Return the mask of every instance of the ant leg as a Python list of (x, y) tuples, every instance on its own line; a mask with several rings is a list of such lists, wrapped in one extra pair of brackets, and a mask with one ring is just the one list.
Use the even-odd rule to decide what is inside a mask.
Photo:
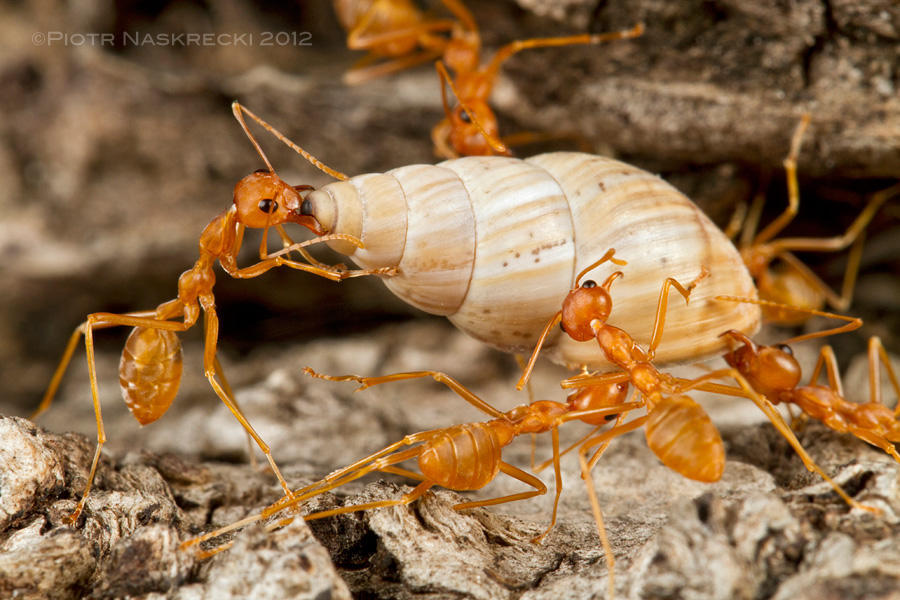
[[(275, 227), (282, 242), (283, 249), (297, 250), (304, 259), (313, 266), (326, 270), (333, 270), (340, 271), (347, 267), (342, 264), (332, 266), (321, 262), (316, 259), (307, 251), (305, 247), (299, 247), (295, 241), (287, 234), (282, 224), (275, 225)], [(260, 256), (260, 260), (274, 257), (276, 255), (267, 253)], [(240, 241), (236, 241), (234, 247), (240, 247)]]
[[(625, 424), (618, 425), (586, 442), (579, 448), (578, 453), (582, 476), (591, 505), (592, 512), (597, 526), (608, 569), (608, 598), (612, 600), (614, 596), (614, 570), (615, 560), (611, 545), (609, 541), (591, 473), (593, 463), (589, 465), (586, 459), (587, 452), (596, 446), (600, 446), (604, 449), (613, 438), (641, 427), (648, 421), (649, 417), (645, 415)], [(622, 416), (617, 421), (621, 420)]]
[(900, 462), (900, 457), (893, 443), (884, 436), (876, 433), (872, 431), (851, 425), (847, 427), (847, 431), (862, 440), (881, 449), (888, 454), (898, 462)]
[[(532, 432), (530, 435), (531, 448), (530, 453), (530, 467), (533, 472), (535, 469), (535, 462), (537, 439), (537, 434)], [(515, 353), (514, 356), (516, 362), (520, 370), (524, 371), (527, 365), (525, 358), (520, 353)], [(529, 381), (526, 386), (529, 403), (531, 405), (534, 401), (534, 396), (533, 389)]]
[(808, 113), (803, 115), (793, 134), (789, 153), (783, 162), (787, 180), (789, 203), (784, 212), (760, 232), (756, 236), (751, 245), (755, 246), (761, 245), (772, 239), (792, 221), (798, 211), (799, 203), (799, 196), (796, 172), (798, 155), (804, 134), (810, 122), (810, 116)]
[[(71, 523), (75, 523), (83, 510), (91, 489), (106, 438), (99, 398), (99, 388), (96, 369), (93, 335), (94, 328), (104, 328), (123, 325), (152, 328), (174, 331), (185, 331), (192, 326), (194, 322), (187, 322), (181, 323), (154, 319), (150, 317), (113, 314), (114, 313), (91, 313), (80, 327), (85, 337), (85, 345), (92, 398), (97, 427), (97, 445), (83, 494), (76, 507), (68, 518)], [(60, 365), (63, 369), (68, 360), (64, 357), (65, 362)], [(148, 312), (142, 312), (136, 314), (143, 315)]]
[(544, 344), (550, 333), (555, 327), (561, 323), (562, 315), (561, 310), (553, 316), (544, 328), (537, 341), (535, 348), (530, 357), (516, 386), (516, 391), (521, 391), (528, 382), (539, 354)]
[[(772, 258), (781, 258), (802, 279), (823, 296), (829, 305), (839, 310), (846, 310), (852, 298), (861, 259), (865, 229), (878, 211), (888, 200), (900, 192), (900, 183), (875, 193), (854, 221), (842, 235), (829, 238), (783, 238), (764, 245), (764, 252)], [(817, 252), (836, 252), (844, 249), (853, 244), (849, 255), (840, 294), (835, 293), (832, 289), (790, 252), (802, 251)]]
[(402, 495), (399, 499), (378, 501), (356, 505), (337, 508), (314, 513), (304, 516), (304, 520), (315, 520), (337, 515), (393, 506), (408, 505), (426, 493), (429, 489), (435, 485), (434, 482), (427, 481), (423, 481), (416, 486), (412, 491)]
[[(236, 406), (238, 405), (235, 395), (225, 375), (224, 370), (218, 358), (217, 354), (214, 359), (214, 366), (217, 376), (221, 379), (223, 390)], [(249, 432), (246, 432), (247, 452), (251, 467), (254, 469), (258, 469), (258, 462), (254, 450), (254, 442), (252, 436), (249, 435)]]
[[(491, 506), (525, 499), (545, 494), (547, 490), (546, 486), (539, 478), (500, 460), (499, 467), (500, 471), (535, 488), (536, 489), (491, 499), (461, 503), (453, 506), (454, 510), (462, 510), (485, 506)], [(541, 539), (537, 538), (534, 541)]]
[(644, 31), (644, 25), (640, 23), (628, 30), (601, 34), (585, 34), (562, 37), (540, 38), (534, 38), (514, 41), (502, 47), (497, 51), (489, 64), (484, 70), (488, 81), (493, 81), (501, 65), (513, 55), (525, 49), (536, 48), (594, 44), (610, 41), (640, 37)]
[[(808, 470), (817, 474), (830, 484), (834, 490), (849, 506), (877, 514), (881, 512), (878, 508), (862, 504), (852, 498), (816, 464), (803, 447), (793, 432), (784, 421), (780, 414), (768, 398), (756, 392), (737, 370), (731, 368), (714, 371), (703, 375), (693, 380), (681, 380), (684, 384), (678, 391), (686, 391), (694, 389), (747, 398), (754, 402), (757, 406), (793, 448)], [(732, 378), (740, 387), (736, 388), (722, 384), (708, 383), (711, 379)]]
[(201, 297), (200, 301), (206, 314), (205, 320), (204, 363), (204, 374), (217, 395), (256, 443), (265, 456), (276, 477), (287, 495), (293, 495), (290, 488), (280, 471), (270, 451), (269, 447), (258, 434), (246, 418), (234, 399), (219, 382), (217, 376), (221, 373), (217, 368), (216, 352), (218, 333), (218, 320), (213, 298), (210, 296)]
[(832, 318), (845, 321), (845, 325), (840, 326), (821, 331), (796, 336), (784, 342), (786, 344), (848, 332), (855, 330), (862, 326), (863, 322), (860, 318), (807, 308), (803, 308), (766, 300), (723, 295), (719, 295), (713, 299), (720, 301), (747, 303), (788, 310), (801, 313)]
[(823, 366), (825, 367), (829, 386), (832, 390), (836, 391), (839, 396), (844, 397), (843, 388), (836, 357), (832, 348), (829, 344), (821, 348), (808, 385), (815, 385)]
[[(39, 405), (29, 417), (30, 420), (34, 420), (41, 414), (47, 410), (52, 403), (64, 375), (77, 347), (78, 342), (84, 333), (87, 321), (75, 328), (68, 341), (62, 356), (41, 401)], [(156, 314), (156, 311), (141, 311), (139, 312), (127, 313), (127, 316), (136, 317), (151, 317)], [(99, 323), (94, 325), (95, 330), (110, 327), (119, 326), (116, 324), (105, 325)]]
[(872, 402), (883, 403), (881, 391), (879, 372), (879, 357), (881, 358), (880, 364), (882, 364), (887, 372), (895, 393), (897, 400), (894, 410), (894, 417), (900, 416), (900, 384), (891, 364), (890, 358), (887, 353), (879, 337), (873, 335), (869, 340), (868, 349), (870, 398)]
[(645, 424), (649, 420), (649, 416), (645, 415), (608, 430), (586, 441), (579, 449), (579, 453), (586, 455), (589, 450), (601, 445), (614, 438), (639, 428)]
[(742, 226), (748, 221), (748, 204), (744, 201), (740, 201), (737, 205), (727, 225), (723, 230), (723, 232), (729, 240), (733, 240), (741, 230)]
[(560, 462), (559, 439), (558, 427), (551, 428), (552, 448), (553, 452), (552, 457), (552, 462), (554, 467), (555, 481), (555, 497), (551, 516), (551, 520), (546, 530), (538, 536), (532, 539), (532, 543), (539, 543), (552, 529), (556, 523), (558, 506), (559, 501), (562, 489), (562, 480), (560, 468)]
[(709, 271), (705, 266), (701, 266), (701, 271), (696, 278), (685, 287), (672, 277), (667, 277), (662, 286), (660, 292), (654, 324), (651, 335), (651, 340), (648, 349), (647, 356), (648, 360), (652, 360), (656, 350), (661, 341), (661, 336), (664, 328), (669, 292), (673, 286), (684, 298), (687, 305), (689, 298), (693, 290), (701, 281), (709, 276)]
[(442, 0), (443, 3), (447, 8), (460, 22), (469, 32), (474, 32), (477, 36), (478, 32), (478, 27), (471, 13), (463, 3), (458, 0)]
[(607, 385), (621, 382), (630, 381), (630, 374), (623, 371), (617, 372), (607, 373), (596, 375), (585, 375), (581, 374), (562, 380), (560, 384), (563, 389), (567, 389), (585, 387), (596, 385)]
[[(350, 482), (376, 470), (396, 464), (417, 456), (420, 452), (419, 448), (414, 448), (403, 451), (397, 451), (401, 446), (415, 444), (431, 436), (434, 432), (423, 432), (409, 436), (349, 466), (334, 472), (323, 479), (283, 497), (259, 512), (223, 527), (183, 542), (180, 546), (181, 551), (190, 547), (243, 527), (251, 523), (265, 519), (287, 508), (293, 507), (298, 503)], [(281, 524), (286, 524), (293, 519), (289, 518)]]
[[(577, 420), (587, 416), (598, 416), (606, 413), (611, 417), (615, 416), (611, 429), (620, 426), (630, 411), (643, 407), (644, 402), (628, 402), (619, 406), (596, 409), (589, 409), (582, 411), (572, 411), (559, 419), (560, 424), (572, 420)], [(595, 427), (565, 449), (560, 452), (560, 457), (579, 447), (587, 441), (597, 435), (605, 424)], [(595, 452), (590, 461), (591, 467), (596, 463), (609, 444), (608, 440)], [(553, 462), (552, 458), (537, 466), (534, 470), (537, 474)]]
[(406, 372), (374, 377), (364, 377), (355, 375), (333, 376), (319, 374), (309, 367), (305, 367), (302, 372), (313, 377), (330, 381), (357, 381), (360, 385), (356, 391), (360, 391), (379, 384), (396, 381), (428, 377), (432, 377), (436, 381), (443, 384), (477, 409), (495, 418), (506, 419), (505, 414), (477, 396), (463, 385), (445, 373), (434, 371), (422, 371)]
[[(429, 49), (410, 55), (382, 61), (375, 64), (366, 66), (358, 63), (343, 75), (343, 82), (347, 85), (358, 85), (386, 75), (404, 70), (433, 60), (441, 55), (441, 51), (436, 49)], [(373, 61), (378, 56), (372, 56)]]
[(591, 469), (586, 461), (584, 453), (579, 450), (578, 454), (582, 477), (585, 483), (587, 493), (591, 506), (592, 513), (596, 523), (608, 570), (608, 593), (607, 597), (611, 600), (615, 599), (614, 592), (614, 570), (615, 560), (611, 545), (609, 541), (591, 473)]
[(455, 21), (447, 19), (420, 22), (415, 25), (378, 33), (372, 33), (371, 30), (374, 22), (377, 31), (379, 12), (379, 2), (372, 3), (366, 12), (355, 27), (349, 31), (347, 39), (347, 47), (352, 50), (370, 50), (389, 43), (405, 40), (417, 41), (420, 35), (428, 33), (451, 30), (455, 25)]

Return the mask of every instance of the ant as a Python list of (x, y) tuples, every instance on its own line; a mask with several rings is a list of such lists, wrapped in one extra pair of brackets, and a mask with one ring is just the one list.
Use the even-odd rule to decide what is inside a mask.
[[(868, 345), (870, 401), (861, 404), (845, 400), (836, 358), (832, 348), (826, 345), (821, 349), (808, 384), (800, 385), (802, 370), (787, 342), (771, 346), (759, 345), (743, 333), (730, 329), (721, 335), (740, 345), (723, 356), (727, 363), (739, 371), (755, 390), (766, 397), (774, 404), (784, 404), (796, 406), (806, 415), (820, 421), (831, 429), (840, 433), (850, 433), (868, 443), (880, 448), (900, 463), (900, 457), (893, 442), (900, 442), (900, 404), (893, 411), (883, 403), (881, 397), (879, 365), (883, 363), (896, 394), (900, 397), (900, 385), (881, 341), (877, 336), (870, 337)], [(829, 385), (825, 386), (816, 383), (824, 366)], [(834, 332), (830, 330), (814, 335), (818, 338)]]
[[(153, 422), (165, 413), (176, 395), (182, 371), (182, 352), (177, 333), (187, 331), (196, 324), (202, 311), (205, 315), (204, 334), (204, 374), (215, 392), (262, 451), (283, 489), (289, 494), (290, 488), (278, 468), (267, 445), (252, 427), (239, 407), (216, 355), (219, 325), (213, 290), (216, 278), (213, 266), (217, 260), (228, 275), (240, 279), (257, 277), (275, 267), (283, 266), (312, 273), (336, 281), (369, 274), (385, 274), (380, 270), (349, 270), (317, 263), (304, 248), (320, 242), (339, 240), (360, 246), (360, 241), (346, 234), (331, 234), (295, 244), (283, 229), (283, 223), (297, 223), (311, 228), (318, 227), (312, 218), (301, 215), (302, 193), (313, 189), (306, 185), (290, 186), (280, 179), (244, 122), (241, 105), (235, 101), (232, 106), (234, 115), (268, 167), (244, 177), (235, 185), (232, 205), (209, 223), (199, 237), (199, 257), (193, 267), (179, 276), (177, 297), (150, 310), (118, 314), (104, 312), (92, 313), (74, 330), (40, 404), (30, 418), (35, 418), (50, 406), (80, 338), (84, 336), (92, 398), (97, 427), (97, 445), (83, 494), (69, 519), (74, 524), (82, 512), (90, 492), (106, 437), (100, 406), (93, 337), (94, 330), (120, 326), (134, 327), (125, 344), (120, 366), (120, 379), (124, 400), (135, 418), (143, 425)], [(242, 245), (244, 230), (248, 228), (264, 229), (257, 263), (239, 268), (237, 258)], [(270, 254), (267, 249), (267, 232), (273, 226), (284, 241), (282, 250)], [(311, 263), (297, 262), (286, 256), (296, 250)], [(299, 150), (320, 168), (325, 167), (314, 158)]]
[[(616, 270), (600, 286), (593, 280), (581, 280), (602, 262), (625, 263), (614, 258), (614, 249), (610, 249), (602, 258), (579, 273), (559, 312), (548, 322), (517, 385), (520, 391), (528, 380), (542, 346), (556, 324), (575, 341), (583, 342), (595, 339), (609, 361), (622, 371), (598, 375), (585, 372), (562, 381), (563, 389), (578, 388), (583, 392), (594, 385), (608, 386), (617, 383), (633, 384), (638, 407), (646, 407), (647, 414), (623, 423), (624, 415), (634, 408), (623, 407), (611, 429), (580, 442), (578, 454), (601, 540), (606, 539), (601, 510), (594, 491), (590, 472), (613, 438), (644, 426), (648, 446), (664, 465), (687, 478), (703, 482), (716, 482), (722, 477), (725, 459), (724, 445), (717, 429), (701, 406), (684, 393), (692, 389), (718, 391), (718, 387), (726, 388), (730, 394), (749, 398), (758, 406), (794, 448), (808, 469), (817, 473), (852, 507), (877, 512), (874, 508), (863, 505), (854, 500), (817, 466), (769, 400), (755, 390), (737, 368), (720, 369), (691, 380), (680, 379), (659, 371), (652, 362), (663, 332), (669, 292), (673, 287), (688, 303), (693, 289), (709, 275), (705, 267), (686, 287), (670, 276), (665, 279), (661, 288), (650, 343), (646, 350), (640, 347), (628, 333), (606, 322), (612, 310), (610, 285), (624, 273)], [(710, 380), (732, 378), (740, 387), (716, 386)], [(607, 560), (610, 576), (610, 595), (613, 588), (614, 557), (608, 551)]]
[[(644, 28), (641, 23), (626, 31), (603, 34), (587, 34), (559, 37), (518, 40), (501, 47), (487, 64), (481, 65), (481, 38), (478, 27), (470, 11), (458, 0), (442, 0), (443, 4), (454, 16), (456, 20), (428, 19), (407, 0), (375, 0), (368, 2), (335, 2), (335, 9), (344, 28), (348, 30), (347, 47), (371, 51), (343, 78), (346, 83), (356, 84), (439, 57), (435, 65), (439, 76), (445, 117), (431, 131), (436, 156), (450, 159), (472, 155), (511, 155), (508, 146), (529, 143), (559, 136), (526, 132), (500, 139), (497, 118), (488, 103), (501, 65), (513, 55), (525, 49), (599, 43), (643, 35)], [(451, 110), (445, 93), (448, 84), (459, 104)], [(369, 65), (383, 55), (393, 58), (373, 66)], [(449, 31), (449, 37), (434, 33)], [(455, 78), (450, 75), (448, 68), (455, 74)]]
[[(594, 402), (572, 401), (565, 403), (544, 400), (518, 406), (507, 412), (501, 412), (446, 374), (434, 371), (405, 372), (376, 377), (363, 377), (355, 375), (333, 376), (320, 374), (308, 367), (303, 371), (314, 377), (330, 381), (355, 381), (360, 384), (357, 391), (387, 382), (430, 377), (443, 384), (472, 405), (493, 418), (489, 421), (468, 423), (412, 434), (316, 482), (287, 495), (261, 512), (222, 528), (182, 543), (181, 548), (185, 549), (246, 525), (269, 517), (287, 508), (358, 479), (374, 471), (396, 474), (420, 481), (414, 489), (399, 498), (337, 508), (304, 515), (305, 520), (319, 519), (345, 513), (410, 504), (436, 485), (459, 491), (482, 489), (501, 472), (530, 486), (531, 490), (495, 498), (461, 503), (454, 506), (455, 511), (522, 500), (546, 493), (547, 487), (539, 478), (502, 460), (502, 449), (521, 434), (551, 432), (553, 446), (556, 493), (550, 523), (545, 531), (530, 541), (538, 543), (549, 533), (555, 524), (562, 483), (559, 460), (559, 425), (576, 419), (594, 425), (603, 424), (608, 415), (637, 408), (640, 404), (623, 402), (628, 388), (617, 383), (592, 391)], [(418, 460), (419, 473), (395, 466), (412, 459)], [(205, 558), (230, 547), (229, 543), (199, 554)], [(277, 524), (288, 524), (293, 518), (289, 518)]]
[[(561, 37), (535, 38), (514, 41), (501, 47), (487, 63), (482, 65), (480, 59), (481, 40), (477, 27), (471, 17), (460, 3), (444, 1), (458, 15), (463, 26), (454, 28), (442, 60), (438, 60), (435, 65), (439, 76), (445, 117), (432, 129), (431, 136), (437, 156), (449, 159), (474, 155), (511, 155), (508, 146), (530, 143), (559, 136), (525, 132), (501, 139), (496, 116), (488, 104), (499, 70), (503, 63), (517, 53), (525, 49), (574, 45), (597, 44), (609, 41), (639, 37), (645, 31), (642, 23), (628, 30), (603, 34), (585, 34)], [(457, 107), (450, 109), (446, 95), (447, 84), (458, 101)], [(448, 73), (448, 68), (454, 72), (455, 78)]]
[[(771, 321), (787, 325), (800, 325), (809, 317), (789, 307), (822, 310), (826, 304), (839, 311), (845, 311), (850, 305), (860, 264), (865, 228), (885, 202), (900, 191), (900, 184), (875, 193), (843, 235), (827, 238), (783, 238), (772, 241), (797, 215), (799, 204), (799, 186), (797, 180), (797, 161), (803, 137), (810, 122), (810, 114), (804, 114), (794, 131), (788, 156), (783, 161), (787, 181), (788, 205), (782, 213), (761, 231), (756, 232), (765, 198), (763, 193), (757, 194), (748, 214), (744, 215), (745, 204), (740, 207), (725, 232), (731, 237), (735, 236), (742, 220), (743, 224), (739, 247), (744, 262), (755, 281), (761, 298), (786, 306), (763, 305), (763, 313)], [(837, 252), (853, 244), (849, 255), (840, 296), (835, 292), (792, 253), (796, 251), (821, 252)], [(776, 268), (771, 264), (780, 259)]]

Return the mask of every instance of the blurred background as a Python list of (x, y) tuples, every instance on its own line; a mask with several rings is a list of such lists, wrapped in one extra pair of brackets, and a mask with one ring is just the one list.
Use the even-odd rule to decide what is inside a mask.
[[(234, 182), (264, 165), (231, 115), (230, 104), (236, 98), (333, 168), (353, 175), (434, 160), (428, 131), (443, 117), (437, 76), (429, 64), (353, 87), (344, 86), (340, 76), (362, 56), (345, 48), (345, 36), (329, 2), (43, 0), (0, 3), (0, 354), (0, 412), (26, 416), (37, 405), (71, 331), (90, 312), (148, 309), (175, 296), (177, 276), (196, 259), (198, 236), (207, 222), (229, 206)], [(507, 62), (492, 99), (504, 132), (580, 132), (597, 153), (612, 155), (662, 175), (696, 201), (723, 227), (738, 205), (760, 190), (768, 194), (763, 224), (778, 214), (786, 202), (781, 164), (801, 113), (813, 116), (799, 159), (801, 206), (789, 235), (830, 236), (843, 232), (873, 192), (895, 182), (900, 172), (900, 9), (892, 0), (763, 2), (757, 0), (497, 1), (469, 3), (483, 34), (485, 55), (514, 38), (626, 29), (643, 20), (647, 29), (643, 38), (597, 46), (527, 51)], [(433, 319), (429, 332), (451, 327), (401, 303), (371, 278), (334, 283), (285, 269), (243, 282), (221, 275), (215, 290), (222, 326), (219, 350), (237, 382), (262, 377), (240, 368), (253, 353), (275, 356), (290, 344), (332, 336), (379, 336), (383, 325), (414, 319)], [(864, 351), (867, 337), (879, 334), (890, 351), (900, 352), (900, 203), (893, 201), (881, 210), (871, 225), (852, 312), (867, 320), (861, 331), (833, 339), (843, 367)], [(323, 185), (329, 179), (263, 132), (256, 135), (282, 177), (293, 184)], [(116, 401), (115, 368), (126, 330), (98, 333), (104, 397)], [(185, 395), (216, 403), (200, 374), (199, 327), (186, 335)], [(801, 256), (833, 287), (839, 289), (846, 253)], [(61, 396), (74, 395), (90, 416), (83, 355), (79, 348)], [(435, 351), (433, 368), (452, 372), (460, 356)], [(176, 34), (215, 34), (214, 43), (180, 44)], [(510, 358), (487, 351), (488, 361), (505, 374), (515, 369)], [(564, 143), (517, 149), (519, 155), (573, 147)], [(423, 9), (445, 15), (440, 2), (424, 2)], [(256, 253), (250, 237), (245, 262)]]

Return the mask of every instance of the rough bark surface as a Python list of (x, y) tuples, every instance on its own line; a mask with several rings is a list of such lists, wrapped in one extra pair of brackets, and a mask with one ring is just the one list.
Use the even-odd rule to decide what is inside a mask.
[[(174, 296), (177, 276), (196, 259), (197, 239), (205, 224), (230, 204), (233, 183), (263, 165), (231, 116), (228, 103), (237, 98), (333, 167), (353, 175), (433, 160), (428, 131), (442, 116), (436, 75), (426, 66), (349, 89), (339, 77), (359, 56), (346, 50), (329, 3), (319, 0), (283, 8), (246, 2), (125, 4), (44, 2), (8, 4), (0, 13), (0, 267), (0, 414), (27, 415), (36, 406), (71, 330), (91, 311), (146, 310)], [(55, 403), (36, 428), (20, 418), (0, 419), (0, 595), (40, 598), (202, 597), (558, 598), (604, 596), (607, 571), (574, 459), (566, 460), (560, 522), (541, 546), (527, 541), (547, 525), (552, 496), (459, 514), (451, 510), (459, 495), (440, 490), (412, 506), (322, 521), (310, 530), (300, 522), (271, 534), (254, 527), (237, 534), (235, 548), (202, 563), (176, 549), (180, 540), (246, 515), (279, 497), (272, 475), (246, 464), (246, 437), (203, 378), (197, 331), (185, 335), (185, 381), (169, 415), (139, 429), (119, 399), (115, 368), (126, 331), (97, 333), (101, 401), (109, 440), (88, 505), (76, 528), (64, 523), (83, 490), (97, 434), (82, 349), (78, 350)], [(780, 163), (800, 114), (809, 110), (813, 120), (800, 156), (802, 203), (790, 235), (836, 235), (852, 221), (870, 192), (892, 183), (900, 172), (900, 11), (891, 0), (588, 2), (472, 2), (485, 42), (485, 55), (513, 38), (623, 29), (643, 20), (648, 30), (641, 39), (595, 47), (524, 52), (507, 63), (493, 97), (504, 131), (578, 132), (596, 148), (666, 176), (724, 225), (738, 203), (760, 188), (771, 194), (764, 220), (785, 204)], [(884, 509), (881, 518), (847, 510), (826, 485), (810, 475), (752, 406), (713, 399), (707, 405), (726, 440), (729, 462), (722, 481), (711, 486), (689, 482), (660, 466), (639, 433), (617, 440), (594, 473), (617, 562), (617, 595), (632, 598), (889, 598), (899, 586), (897, 464), (863, 443), (810, 424), (801, 437), (816, 459), (860, 500)], [(220, 273), (216, 293), (222, 324), (220, 355), (241, 403), (293, 484), (318, 478), (412, 432), (483, 418), (431, 381), (407, 382), (353, 395), (351, 386), (312, 381), (299, 373), (308, 364), (325, 373), (380, 374), (412, 369), (439, 369), (452, 374), (503, 410), (526, 400), (513, 392), (514, 363), (434, 320), (384, 325), (418, 316), (375, 281), (324, 282), (289, 271), (237, 282)], [(900, 272), (896, 201), (882, 209), (870, 229), (853, 311), (867, 319), (860, 333), (833, 339), (843, 366), (850, 364), (845, 385), (856, 400), (866, 399), (864, 340), (879, 334), (890, 351), (900, 349)], [(290, 182), (320, 185), (329, 179), (257, 131), (277, 171)], [(377, 476), (373, 483), (316, 500), (318, 506), (400, 495), (406, 482)], [(188, 45), (148, 42), (142, 35), (183, 33), (250, 34), (251, 43)], [(834, 287), (840, 284), (843, 256), (803, 256)], [(539, 396), (558, 400), (561, 371), (543, 366), (536, 383)], [(263, 45), (266, 33), (310, 31), (312, 46)], [(49, 39), (55, 33), (113, 33), (113, 44)], [(510, 463), (527, 468), (530, 448), (524, 439), (505, 454)], [(498, 495), (521, 489), (502, 477), (483, 494)]]
[[(541, 473), (551, 493), (526, 501), (459, 513), (453, 510), (461, 494), (439, 489), (413, 504), (311, 522), (312, 530), (299, 521), (272, 533), (254, 525), (236, 534), (234, 547), (203, 562), (177, 548), (179, 542), (252, 513), (281, 495), (272, 474), (246, 464), (228, 464), (221, 461), (240, 454), (245, 442), (241, 429), (224, 408), (182, 404), (158, 422), (139, 430), (109, 391), (106, 418), (112, 451), (104, 455), (85, 513), (74, 528), (64, 521), (82, 492), (93, 448), (91, 436), (51, 434), (21, 418), (0, 419), (6, 451), (16, 458), (0, 462), (0, 493), (7, 518), (0, 540), (0, 592), (21, 597), (318, 598), (324, 597), (537, 599), (604, 597), (607, 583), (605, 561), (574, 455), (564, 457), (559, 523), (541, 545), (530, 541), (547, 527), (552, 504), (552, 469)], [(748, 403), (714, 401), (707, 403), (724, 436), (729, 458), (722, 481), (710, 485), (687, 480), (659, 464), (639, 433), (616, 440), (593, 473), (615, 557), (617, 598), (890, 598), (900, 584), (898, 514), (900, 467), (885, 453), (811, 423), (799, 436), (818, 463), (860, 501), (883, 510), (881, 517), (849, 509), (824, 482), (809, 474), (772, 426), (742, 416)], [(492, 352), (441, 324), (406, 324), (359, 337), (256, 352), (239, 367), (267, 375), (239, 386), (236, 396), (293, 483), (298, 486), (402, 438), (403, 433), (484, 418), (447, 389), (429, 380), (401, 382), (354, 393), (354, 385), (323, 382), (301, 375), (304, 364), (328, 373), (382, 373), (432, 366), (446, 350), (464, 358), (454, 372), (484, 398), (506, 408), (526, 398), (511, 391), (516, 374), (511, 362), (497, 362)], [(310, 500), (307, 511), (401, 496), (411, 483), (385, 475)], [(47, 419), (55, 430), (63, 413), (71, 421), (91, 418), (90, 408), (79, 398), (68, 398)], [(524, 485), (501, 475), (488, 488), (467, 497), (487, 498), (521, 491)], [(535, 380), (539, 397), (553, 397), (561, 371), (544, 365)], [(526, 437), (505, 450), (504, 459), (527, 468), (531, 448)], [(563, 445), (575, 440), (586, 428), (572, 424), (561, 430)], [(548, 456), (546, 435), (538, 442), (538, 459)], [(405, 340), (402, 353), (393, 351), (397, 339)], [(81, 374), (72, 385), (87, 385)]]

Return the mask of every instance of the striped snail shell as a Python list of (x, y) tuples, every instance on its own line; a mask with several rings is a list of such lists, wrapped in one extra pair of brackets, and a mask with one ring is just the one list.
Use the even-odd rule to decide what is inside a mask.
[[(718, 335), (729, 328), (749, 332), (757, 330), (761, 316), (757, 305), (715, 301), (717, 294), (756, 298), (755, 286), (735, 247), (694, 203), (660, 178), (620, 161), (584, 153), (554, 152), (526, 159), (492, 156), (463, 157), (432, 165), (410, 165), (381, 174), (368, 174), (329, 184), (307, 195), (302, 212), (315, 217), (325, 231), (359, 237), (363, 249), (341, 241), (329, 243), (364, 268), (397, 267), (397, 275), (384, 279), (388, 288), (404, 301), (425, 311), (445, 317), (473, 337), (506, 352), (530, 352), (543, 327), (561, 305), (578, 272), (614, 247), (618, 258), (628, 261), (623, 278), (612, 287), (613, 309), (608, 322), (628, 331), (640, 344), (649, 342), (661, 285), (668, 275), (687, 285), (705, 266), (711, 274), (696, 287), (687, 306), (677, 294), (670, 299), (665, 329), (656, 356), (661, 363), (692, 359), (717, 352), (725, 346)], [(547, 343), (552, 359), (571, 367), (608, 365), (595, 342), (576, 342), (558, 332)], [(595, 277), (603, 278), (617, 266), (603, 264)]]

